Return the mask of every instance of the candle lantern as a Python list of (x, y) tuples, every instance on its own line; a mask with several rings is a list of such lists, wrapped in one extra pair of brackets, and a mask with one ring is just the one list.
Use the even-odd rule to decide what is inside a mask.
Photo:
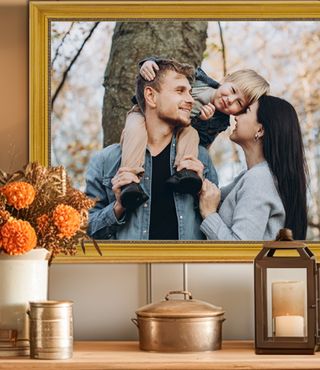
[(255, 346), (256, 354), (313, 354), (317, 347), (317, 295), (317, 265), (315, 257), (305, 244), (293, 240), (291, 229), (281, 229), (275, 242), (266, 242), (254, 261), (255, 288)]

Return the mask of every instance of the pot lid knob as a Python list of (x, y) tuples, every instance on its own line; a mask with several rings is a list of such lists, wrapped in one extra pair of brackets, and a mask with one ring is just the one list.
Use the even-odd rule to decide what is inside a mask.
[(177, 294), (183, 294), (184, 296), (185, 301), (186, 299), (187, 295), (189, 299), (192, 299), (192, 294), (188, 291), (183, 291), (177, 290), (179, 291), (169, 291), (165, 297), (165, 300), (169, 300), (170, 295)]

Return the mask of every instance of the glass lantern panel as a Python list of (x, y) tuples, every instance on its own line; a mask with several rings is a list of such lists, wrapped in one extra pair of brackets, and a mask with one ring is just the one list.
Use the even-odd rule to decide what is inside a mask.
[(268, 338), (273, 337), (274, 339), (282, 337), (289, 337), (302, 338), (307, 336), (307, 270), (304, 268), (267, 268), (267, 322)]

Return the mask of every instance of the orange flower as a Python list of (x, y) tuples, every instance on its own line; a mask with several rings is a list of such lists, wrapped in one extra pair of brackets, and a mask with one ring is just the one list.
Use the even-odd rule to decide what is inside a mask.
[(54, 223), (60, 232), (59, 237), (65, 237), (70, 238), (75, 235), (76, 231), (78, 231), (80, 227), (81, 219), (79, 212), (72, 207), (64, 204), (59, 204), (55, 209), (53, 213), (53, 217)]
[(0, 230), (0, 234), (1, 244), (3, 248), (8, 254), (13, 255), (19, 255), (25, 253), (29, 251), (35, 247), (37, 243), (37, 237), (35, 231), (29, 222), (15, 219), (11, 218), (4, 224)]
[(35, 191), (34, 187), (30, 184), (25, 182), (13, 182), (7, 184), (1, 188), (0, 187), (0, 192), (4, 194), (7, 199), (7, 203), (12, 206), (18, 210), (23, 208), (27, 208), (33, 201), (35, 197)]

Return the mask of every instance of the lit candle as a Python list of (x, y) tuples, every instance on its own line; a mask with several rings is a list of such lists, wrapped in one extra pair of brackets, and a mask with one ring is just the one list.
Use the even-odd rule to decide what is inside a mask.
[(299, 337), (304, 336), (304, 317), (302, 316), (290, 315), (287, 316), (279, 316), (275, 317), (275, 335), (278, 336)]
[(304, 281), (280, 281), (272, 283), (272, 316), (274, 320), (275, 336), (304, 336), (304, 313), (305, 287)]

